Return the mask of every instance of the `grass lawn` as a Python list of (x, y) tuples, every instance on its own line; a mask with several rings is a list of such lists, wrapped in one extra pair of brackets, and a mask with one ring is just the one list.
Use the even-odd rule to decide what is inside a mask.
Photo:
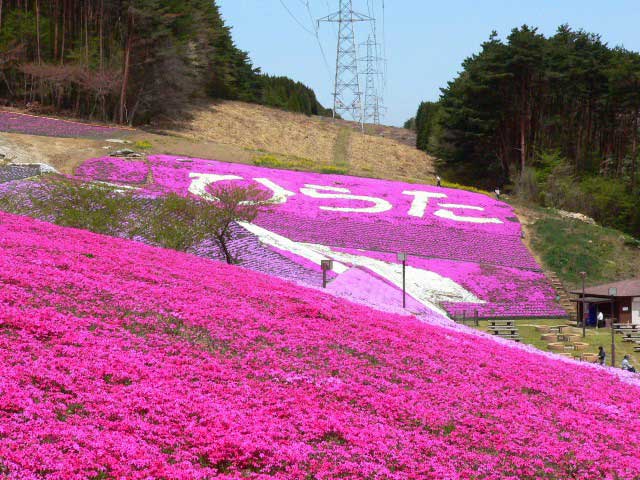
[(636, 277), (640, 267), (640, 242), (627, 235), (615, 230), (570, 219), (559, 218), (546, 214), (531, 226), (532, 237), (531, 242), (533, 248), (547, 268), (556, 272), (567, 287), (578, 288), (581, 282), (579, 272), (583, 271), (587, 272), (587, 286)]
[[(564, 331), (567, 333), (578, 333), (582, 336), (582, 329), (574, 326), (575, 322), (564, 320), (541, 320), (535, 319), (529, 320), (525, 319), (516, 321), (517, 326), (523, 343), (531, 345), (544, 351), (550, 351), (546, 344), (550, 343), (541, 339), (542, 333), (535, 329), (535, 325), (570, 325), (572, 326)], [(582, 353), (597, 353), (600, 345), (604, 346), (607, 356), (607, 364), (610, 365), (611, 359), (611, 333), (610, 329), (601, 329), (587, 328), (586, 333), (586, 338), (579, 337), (578, 341), (588, 343), (589, 347), (585, 351), (566, 350), (566, 352), (579, 359)], [(633, 352), (634, 343), (628, 342), (622, 342), (623, 336), (616, 333), (615, 338), (616, 359), (615, 357), (616, 366), (619, 367), (625, 354), (629, 354), (631, 364), (637, 368), (640, 367), (640, 352)], [(485, 320), (480, 320), (478, 329), (484, 331), (488, 331), (489, 322)]]

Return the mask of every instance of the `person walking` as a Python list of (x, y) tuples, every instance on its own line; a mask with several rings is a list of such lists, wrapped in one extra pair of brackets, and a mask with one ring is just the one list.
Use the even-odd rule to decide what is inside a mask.
[(436, 178), (437, 182), (437, 187), (441, 187), (441, 177), (437, 176)]
[(606, 357), (606, 353), (603, 347), (601, 346), (599, 346), (598, 357), (598, 361), (600, 365), (605, 365)]

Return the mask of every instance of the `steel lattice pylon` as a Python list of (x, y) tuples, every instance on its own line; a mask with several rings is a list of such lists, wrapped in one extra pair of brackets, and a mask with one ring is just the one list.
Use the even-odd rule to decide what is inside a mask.
[(360, 60), (365, 64), (365, 69), (363, 73), (365, 76), (365, 88), (363, 113), (364, 117), (363, 121), (366, 123), (380, 124), (380, 112), (383, 107), (381, 108), (376, 81), (381, 74), (378, 70), (377, 65), (381, 59), (376, 56), (377, 48), (377, 44), (370, 35), (367, 42), (363, 44), (366, 48), (366, 56)]
[(363, 123), (363, 110), (358, 72), (358, 62), (355, 38), (354, 23), (373, 20), (369, 17), (353, 11), (352, 0), (339, 0), (339, 11), (321, 19), (317, 22), (338, 23), (338, 35), (334, 92), (334, 102), (333, 115), (340, 114), (346, 114), (356, 121)]

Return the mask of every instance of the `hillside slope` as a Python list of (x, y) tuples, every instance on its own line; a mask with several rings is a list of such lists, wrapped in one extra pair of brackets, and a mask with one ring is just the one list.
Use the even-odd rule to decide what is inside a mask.
[[(350, 269), (359, 269), (372, 285), (384, 278), (391, 297), (402, 298), (402, 267), (395, 257), (398, 251), (410, 255), (406, 288), (407, 294), (423, 306), (416, 313), (433, 309), (457, 315), (488, 317), (555, 318), (566, 314), (555, 302), (555, 293), (521, 240), (521, 229), (511, 207), (486, 195), (446, 188), (341, 175), (296, 172), (220, 162), (204, 159), (149, 154), (146, 160), (103, 158), (89, 160), (75, 171), (80, 180), (123, 184), (145, 195), (158, 196), (169, 192), (198, 196), (210, 201), (218, 185), (251, 185), (263, 190), (274, 202), (252, 222), (237, 229), (237, 241), (230, 248), (245, 266), (308, 285), (320, 286), (321, 282), (320, 261), (327, 258), (335, 261), (334, 274), (339, 276)], [(0, 205), (11, 205), (20, 195), (19, 188), (0, 195)], [(47, 206), (59, 204), (55, 194), (48, 194)], [(56, 212), (33, 212), (40, 218), (48, 218)], [(376, 288), (372, 296), (387, 297)], [(48, 189), (26, 185), (42, 193)], [(211, 249), (196, 249), (209, 255)], [(381, 304), (372, 297), (372, 304)]]
[(1, 471), (12, 478), (238, 478), (325, 479), (342, 477), (394, 479), (425, 478), (632, 478), (640, 469), (636, 451), (640, 446), (640, 389), (598, 367), (569, 363), (501, 345), (490, 340), (420, 323), (412, 319), (378, 312), (259, 274), (186, 255), (0, 213), (0, 377)]
[(530, 247), (541, 264), (549, 270), (556, 272), (568, 289), (578, 289), (581, 285), (580, 271), (586, 272), (586, 285), (594, 285), (638, 277), (640, 270), (640, 241), (620, 231), (568, 217), (550, 209), (520, 205), (516, 205), (516, 211), (523, 221)]
[(433, 158), (414, 148), (414, 134), (407, 130), (381, 126), (367, 126), (367, 135), (359, 131), (357, 124), (340, 120), (335, 122), (322, 117), (313, 117), (242, 102), (222, 102), (194, 107), (194, 117), (189, 121), (157, 124), (145, 130), (86, 125), (82, 122), (26, 115), (18, 110), (0, 111), (0, 133), (0, 148), (5, 147), (14, 158), (34, 157), (34, 161), (49, 163), (63, 173), (71, 173), (85, 159), (123, 148), (122, 144), (107, 142), (112, 139), (128, 142), (127, 148), (138, 149), (137, 142), (148, 145), (147, 153), (197, 156), (225, 161), (252, 164), (266, 159), (266, 165), (303, 170), (333, 169), (337, 172), (370, 177), (394, 179), (413, 182), (435, 183)]
[[(309, 160), (318, 165), (331, 165), (345, 167), (350, 174), (411, 181), (420, 179), (433, 182), (435, 169), (433, 159), (405, 141), (399, 141), (392, 137), (411, 138), (412, 133), (403, 129), (394, 129), (390, 127), (379, 129), (368, 127), (373, 134), (361, 134), (353, 123), (340, 121), (336, 124), (329, 120), (301, 115), (256, 105), (238, 102), (221, 102), (214, 105), (205, 105), (195, 111), (193, 121), (168, 126), (170, 133), (176, 133), (198, 141), (210, 141), (242, 147), (257, 152), (272, 153), (282, 157), (295, 167), (302, 160)], [(392, 135), (390, 131), (407, 133)]]

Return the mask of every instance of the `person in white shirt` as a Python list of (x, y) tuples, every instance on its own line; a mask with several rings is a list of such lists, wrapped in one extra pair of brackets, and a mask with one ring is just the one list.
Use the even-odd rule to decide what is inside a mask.
[(600, 327), (602, 324), (603, 326), (604, 318), (603, 312), (600, 311), (597, 316), (597, 325), (595, 326)]

